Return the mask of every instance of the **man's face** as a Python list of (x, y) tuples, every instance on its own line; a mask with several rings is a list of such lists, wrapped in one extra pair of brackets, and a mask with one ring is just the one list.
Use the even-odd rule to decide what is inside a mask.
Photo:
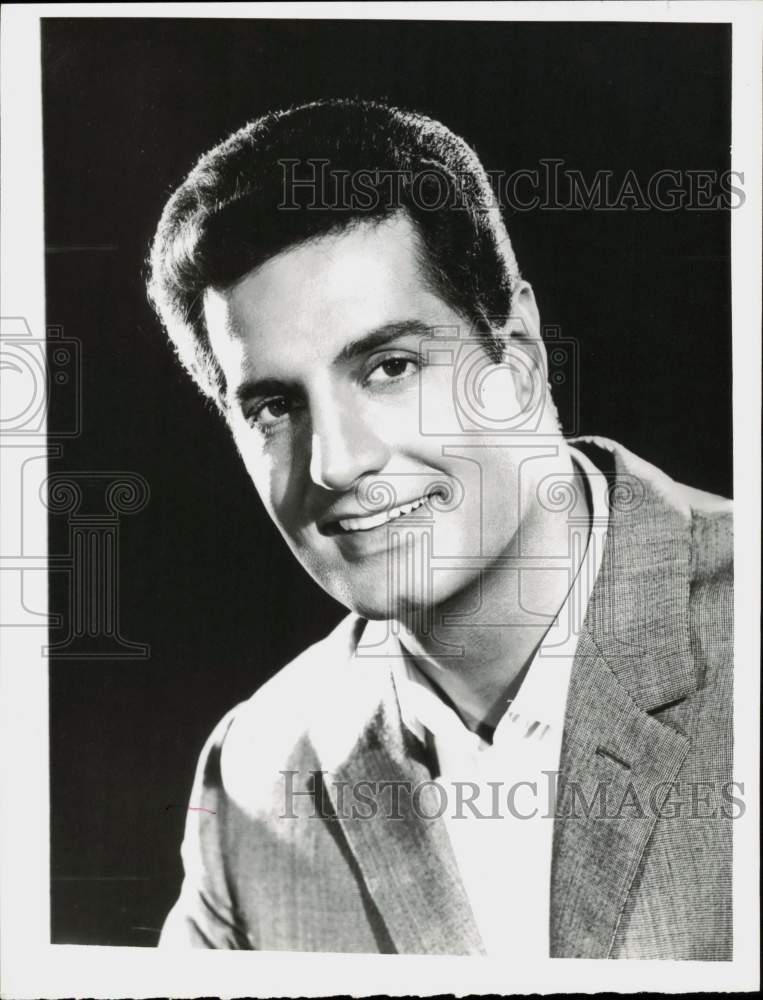
[[(516, 553), (519, 528), (530, 531), (538, 516), (535, 488), (557, 451), (548, 441), (558, 433), (548, 406), (538, 408), (538, 374), (525, 351), (515, 349), (513, 366), (490, 362), (482, 342), (470, 340), (464, 320), (430, 289), (419, 267), (417, 234), (406, 217), (398, 216), (378, 224), (365, 224), (291, 248), (252, 271), (228, 291), (206, 293), (205, 312), (211, 344), (226, 377), (230, 427), (247, 469), (268, 512), (300, 562), (326, 591), (365, 617), (389, 618), (434, 605), (474, 588), (480, 574), (500, 557)], [(518, 308), (525, 327), (537, 321), (528, 285)], [(517, 417), (530, 406), (536, 408), (537, 433), (528, 433), (528, 421)], [(519, 426), (523, 433), (501, 432)]]

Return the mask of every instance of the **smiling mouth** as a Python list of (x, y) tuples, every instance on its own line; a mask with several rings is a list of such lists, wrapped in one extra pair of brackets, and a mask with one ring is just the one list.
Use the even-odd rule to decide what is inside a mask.
[(351, 533), (371, 530), (411, 513), (425, 505), (431, 498), (440, 494), (430, 493), (410, 502), (372, 514), (342, 519), (335, 523), (334, 528), (338, 533)]

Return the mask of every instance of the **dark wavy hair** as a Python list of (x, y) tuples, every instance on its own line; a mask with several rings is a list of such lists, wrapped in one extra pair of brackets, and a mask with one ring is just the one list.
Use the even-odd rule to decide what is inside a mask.
[(223, 412), (227, 408), (225, 379), (211, 349), (204, 319), (203, 296), (208, 288), (225, 289), (271, 257), (296, 244), (364, 222), (376, 223), (404, 211), (412, 221), (419, 237), (419, 261), (431, 288), (485, 339), (488, 351), (497, 361), (503, 354), (502, 340), (495, 334), (508, 320), (519, 271), (489, 180), (474, 150), (442, 124), (420, 114), (369, 101), (340, 99), (315, 102), (258, 117), (202, 156), (165, 205), (150, 251), (148, 293), (181, 361), (203, 391)]

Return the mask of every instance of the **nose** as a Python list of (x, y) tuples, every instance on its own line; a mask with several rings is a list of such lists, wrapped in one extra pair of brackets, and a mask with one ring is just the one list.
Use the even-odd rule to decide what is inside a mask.
[(313, 429), (310, 468), (310, 476), (314, 483), (328, 490), (339, 492), (351, 489), (362, 476), (380, 472), (387, 463), (389, 455), (388, 447), (366, 417), (351, 400), (341, 399), (333, 391), (319, 402), (314, 402), (312, 408), (312, 419)]

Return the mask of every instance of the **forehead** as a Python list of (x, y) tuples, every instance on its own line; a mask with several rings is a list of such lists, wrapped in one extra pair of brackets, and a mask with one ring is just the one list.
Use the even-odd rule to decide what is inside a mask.
[(419, 238), (412, 224), (405, 216), (397, 216), (376, 224), (366, 223), (295, 246), (271, 259), (225, 291), (210, 290), (205, 297), (205, 314), (211, 345), (229, 379), (235, 370), (245, 370), (294, 358), (297, 349), (301, 360), (314, 363), (336, 354), (346, 342), (387, 323), (416, 319), (431, 324), (455, 321), (453, 313), (429, 287), (421, 270)]

